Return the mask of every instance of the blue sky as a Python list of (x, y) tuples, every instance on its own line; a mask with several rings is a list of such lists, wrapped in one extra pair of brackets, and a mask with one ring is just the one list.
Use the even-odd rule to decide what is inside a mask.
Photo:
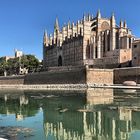
[(26, 54), (32, 54), (36, 55), (40, 59), (42, 59), (42, 43), (43, 33), (46, 28), (49, 34), (53, 31), (54, 23), (56, 16), (59, 18), (59, 22), (60, 26), (68, 22), (68, 20), (76, 22), (79, 19), (83, 17), (83, 13), (90, 13), (96, 15), (97, 10), (100, 9), (103, 17), (109, 17), (113, 11), (115, 13), (117, 24), (121, 20), (119, 19), (126, 20), (129, 28), (132, 29), (133, 34), (140, 38), (140, 10), (139, 6), (140, 4), (140, 0), (84, 0), (0, 0), (0, 52), (0, 56), (6, 56), (4, 55), (10, 56), (14, 55), (14, 48), (21, 50)]

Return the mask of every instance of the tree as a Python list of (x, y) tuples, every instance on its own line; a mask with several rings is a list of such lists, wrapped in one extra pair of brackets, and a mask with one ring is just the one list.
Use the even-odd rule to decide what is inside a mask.
[(29, 65), (29, 62), (26, 55), (23, 55), (20, 59), (21, 68), (22, 67), (26, 67), (26, 69)]
[(6, 58), (5, 57), (1, 57), (0, 60), (0, 75), (4, 75), (5, 71), (6, 71), (8, 75), (19, 74), (20, 68), (25, 68), (29, 70), (29, 72), (35, 72), (37, 68), (38, 68), (40, 64), (38, 59), (33, 55), (24, 55), (21, 57), (11, 58), (6, 61)]
[(0, 75), (2, 75), (3, 76), (7, 69), (7, 63), (5, 57), (1, 57), (0, 60)]
[(28, 68), (30, 72), (32, 72), (36, 70), (38, 68), (39, 64), (40, 64), (38, 59), (33, 55), (23, 55), (21, 58), (21, 66)]
[(9, 75), (16, 74), (18, 74), (20, 65), (18, 56), (17, 58), (10, 58), (7, 62), (7, 71)]

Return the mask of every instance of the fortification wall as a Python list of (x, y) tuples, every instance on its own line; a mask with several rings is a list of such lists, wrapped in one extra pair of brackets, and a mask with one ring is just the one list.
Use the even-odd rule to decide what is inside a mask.
[(38, 73), (29, 74), (25, 76), (24, 84), (30, 85), (31, 84), (82, 84), (86, 83), (86, 77), (85, 73), (86, 75), (85, 69), (81, 69), (77, 70), (71, 70), (67, 71), (69, 70), (61, 71), (50, 71)]
[(7, 85), (5, 84), (10, 85), (17, 85), (24, 84), (24, 76), (9, 76), (5, 77), (3, 76), (1, 77), (0, 78), (0, 85)]
[(121, 84), (125, 81), (135, 81), (138, 85), (140, 82), (140, 67), (131, 67), (133, 68), (130, 67), (128, 68), (120, 68), (114, 69), (114, 84)]
[(30, 85), (49, 84), (70, 84), (94, 84), (101, 85), (105, 84), (112, 85), (113, 83), (113, 70), (105, 69), (94, 69), (82, 67), (81, 68), (75, 67), (66, 67), (63, 68), (58, 71), (54, 68), (50, 68), (48, 71), (44, 72), (28, 74), (24, 76), (18, 76), (4, 77), (0, 77), (0, 85), (20, 85), (18, 84)]
[(24, 85), (41, 84), (87, 84), (94, 84), (101, 85), (105, 84), (109, 85), (116, 84), (121, 84), (125, 81), (136, 81), (137, 84), (140, 84), (140, 67), (126, 68), (117, 68), (113, 70), (111, 69), (100, 69), (86, 68), (88, 69), (77, 67), (68, 67), (64, 67), (64, 68), (58, 71), (58, 70), (54, 68), (49, 70), (50, 71), (42, 72), (38, 73), (28, 74), (25, 76), (14, 76), (0, 77), (0, 85), (19, 85), (26, 84)]
[(114, 79), (113, 74), (113, 70), (109, 69), (87, 69), (86, 73), (87, 79), (87, 84), (92, 84), (103, 85), (101, 84), (113, 85), (113, 77)]

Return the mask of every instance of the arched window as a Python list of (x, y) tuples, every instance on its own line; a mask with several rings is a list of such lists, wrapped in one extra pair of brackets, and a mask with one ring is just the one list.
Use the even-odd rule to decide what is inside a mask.
[(82, 34), (82, 28), (80, 26), (80, 37)]
[(60, 55), (58, 58), (58, 66), (62, 66), (62, 57)]
[(58, 30), (56, 28), (56, 36), (58, 36)]
[(87, 44), (86, 51), (86, 58), (89, 59), (90, 59), (90, 47), (89, 40), (87, 40)]
[(86, 58), (89, 59), (90, 59), (90, 45), (87, 45), (86, 50)]
[(116, 32), (116, 49), (119, 49), (119, 34), (120, 33)]
[(58, 42), (57, 37), (55, 41), (56, 45), (57, 45)]
[(95, 58), (97, 58), (97, 45), (95, 48)]
[(110, 51), (110, 31), (109, 34), (107, 36), (107, 42), (108, 46), (107, 47), (107, 51)]
[(103, 57), (104, 55), (106, 50), (105, 46), (106, 47), (105, 43), (106, 45), (105, 38), (105, 33), (103, 36)]
[(131, 48), (132, 44), (131, 38), (129, 38), (129, 48)]

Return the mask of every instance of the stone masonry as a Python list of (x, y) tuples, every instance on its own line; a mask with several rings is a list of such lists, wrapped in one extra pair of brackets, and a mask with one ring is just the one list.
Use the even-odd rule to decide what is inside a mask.
[(82, 19), (78, 20), (76, 24), (69, 21), (67, 25), (64, 25), (61, 30), (59, 24), (57, 17), (55, 22), (53, 35), (48, 35), (46, 31), (45, 30), (43, 41), (43, 65), (45, 70), (47, 67), (66, 66), (77, 66), (90, 65), (91, 67), (98, 68), (106, 68), (111, 67), (108, 65), (112, 65), (112, 67), (120, 67), (122, 63), (123, 64), (129, 62), (132, 58), (131, 49), (134, 38), (132, 35), (131, 31), (127, 26), (126, 21), (120, 21), (120, 25), (117, 25), (114, 14), (109, 18), (106, 18), (102, 17), (100, 11), (98, 11), (96, 16), (94, 17), (89, 14), (88, 15), (84, 15)]

